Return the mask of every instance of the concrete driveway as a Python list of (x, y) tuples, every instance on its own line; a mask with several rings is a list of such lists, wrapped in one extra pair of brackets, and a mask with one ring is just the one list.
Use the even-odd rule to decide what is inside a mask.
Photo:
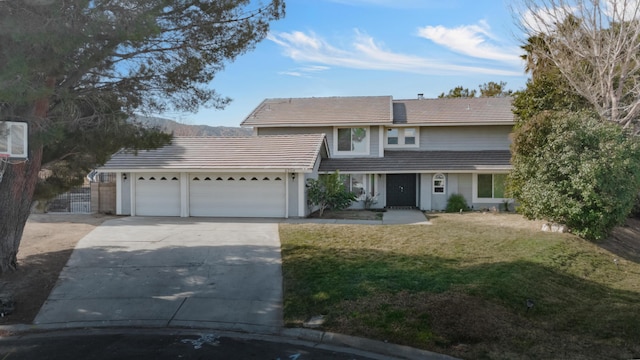
[(151, 218), (129, 217), (107, 221), (79, 241), (55, 287), (34, 321), (39, 327), (130, 326), (146, 326), (155, 327), (176, 326), (217, 328), (223, 330), (277, 333), (282, 325), (282, 278), (280, 246), (277, 221), (227, 219), (169, 218)]

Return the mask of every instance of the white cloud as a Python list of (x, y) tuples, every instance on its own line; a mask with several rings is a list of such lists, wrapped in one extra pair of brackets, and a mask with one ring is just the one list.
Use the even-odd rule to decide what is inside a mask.
[(477, 24), (473, 25), (465, 25), (453, 28), (448, 28), (440, 25), (436, 26), (426, 26), (418, 30), (418, 35), (446, 48), (457, 53), (476, 58), (492, 60), (503, 62), (520, 63), (519, 55), (520, 49), (516, 46), (500, 44), (499, 39), (491, 33), (490, 27), (485, 21), (481, 21)]
[(542, 3), (532, 7), (522, 7), (514, 10), (520, 17), (520, 22), (521, 26), (527, 34), (544, 33), (550, 33), (554, 31), (558, 23), (562, 23), (568, 17), (573, 15), (579, 18), (587, 19), (586, 24), (594, 23), (599, 26), (608, 27), (612, 23), (631, 20), (640, 18), (640, 0), (590, 0), (588, 1), (562, 1), (556, 4), (552, 3)]
[(623, 21), (628, 21), (640, 18), (640, 1), (636, 0), (605, 0), (603, 4), (600, 5), (603, 7), (603, 12), (608, 16), (610, 20), (614, 22)]
[[(449, 59), (427, 58), (409, 54), (397, 53), (387, 49), (371, 37), (356, 30), (352, 43), (341, 48), (333, 45), (312, 32), (306, 33), (298, 31), (290, 32), (270, 33), (267, 38), (283, 48), (284, 55), (298, 62), (326, 66), (332, 66), (356, 69), (394, 71), (422, 74), (444, 75), (451, 74), (485, 74), (507, 76), (522, 76), (521, 64), (505, 63), (499, 61), (493, 66), (472, 66), (452, 63)], [(482, 59), (497, 60), (486, 56)], [(506, 55), (504, 59), (513, 60)]]
[(576, 8), (571, 7), (567, 6), (557, 7), (546, 7), (542, 6), (534, 8), (526, 8), (523, 10), (519, 10), (521, 27), (527, 34), (550, 33), (554, 31), (557, 23), (562, 22), (569, 16), (577, 12)]
[(295, 77), (303, 77), (304, 75), (303, 73), (295, 71), (280, 71), (282, 72), (278, 72), (278, 74), (283, 75), (285, 75)]
[(284, 75), (296, 77), (304, 77), (308, 78), (312, 76), (312, 74), (317, 73), (323, 71), (329, 70), (330, 68), (326, 66), (321, 66), (315, 65), (317, 66), (308, 66), (295, 68), (287, 71), (283, 71), (279, 72), (280, 75)]

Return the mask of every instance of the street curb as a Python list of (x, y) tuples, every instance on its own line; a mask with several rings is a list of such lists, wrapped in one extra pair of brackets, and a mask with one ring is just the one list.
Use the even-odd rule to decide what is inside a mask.
[[(271, 334), (239, 332), (223, 329), (188, 327), (134, 327), (128, 326), (116, 327), (59, 326), (28, 324), (17, 324), (13, 325), (0, 325), (0, 339), (12, 336), (19, 336), (31, 334), (81, 331), (84, 335), (91, 331), (98, 333), (115, 333), (134, 331), (169, 333), (181, 332), (190, 333), (206, 331), (216, 331), (227, 337), (244, 338), (249, 338), (274, 342), (289, 343), (296, 340), (316, 344), (314, 346), (332, 348), (347, 348), (357, 351), (391, 357), (395, 359), (416, 360), (459, 360), (458, 358), (402, 345), (391, 344), (386, 342), (336, 333), (322, 331), (303, 328), (283, 328), (277, 333)], [(8, 333), (7, 336), (1, 333)]]
[(412, 360), (456, 360), (458, 359), (450, 356), (410, 347), (402, 345), (391, 344), (386, 342), (347, 335), (329, 332), (300, 328), (284, 328), (281, 333), (282, 336), (294, 338), (332, 346), (348, 347), (403, 359)]

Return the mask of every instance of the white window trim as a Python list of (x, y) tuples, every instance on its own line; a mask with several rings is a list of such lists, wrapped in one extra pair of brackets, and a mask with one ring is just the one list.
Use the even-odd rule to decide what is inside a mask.
[[(490, 175), (503, 174), (505, 175), (509, 173), (503, 172), (485, 172), (481, 173), (473, 173), (472, 180), (472, 200), (475, 204), (476, 202), (483, 203), (501, 203), (507, 200), (513, 200), (509, 198), (479, 198), (477, 189), (478, 181), (478, 175), (481, 174), (492, 174)], [(492, 180), (493, 182), (493, 175)]]
[[(432, 178), (432, 194), (437, 195), (442, 195), (446, 194), (447, 182), (447, 176), (442, 173), (436, 173), (438, 174), (434, 174)], [(444, 177), (444, 181), (442, 187), (443, 188), (443, 192), (436, 192), (435, 189), (436, 186), (435, 185), (436, 176), (439, 176), (437, 175), (441, 175)]]
[[(6, 131), (6, 134), (0, 134), (0, 136), (3, 136), (5, 141), (6, 149), (1, 149), (7, 154), (11, 157), (22, 158), (28, 158), (28, 124), (25, 122), (20, 122), (2, 121), (2, 126), (3, 126), (0, 130)], [(18, 129), (18, 132), (23, 141), (19, 146), (23, 146), (22, 152), (13, 152), (14, 148), (13, 139), (14, 141), (14, 131)]]
[[(355, 199), (357, 201), (364, 201), (367, 195), (369, 195), (372, 193), (377, 194), (378, 181), (374, 178), (374, 190), (370, 189), (370, 181), (372, 174), (368, 173), (340, 173), (341, 176), (347, 176), (351, 179), (350, 177), (356, 175), (354, 176), (362, 175), (364, 180), (363, 185), (363, 193)], [(352, 191), (351, 186), (345, 190)], [(353, 184), (350, 180), (348, 184)], [(373, 195), (376, 196), (378, 195)]]
[[(339, 127), (334, 127), (333, 132), (334, 136), (333, 137), (333, 146), (334, 154), (339, 155), (370, 155), (370, 140), (371, 132), (369, 126), (337, 126)], [(366, 131), (365, 144), (366, 152), (344, 151), (338, 151), (338, 129), (352, 129), (354, 128), (364, 128)]]
[[(384, 148), (418, 148), (420, 140), (420, 127), (385, 127), (384, 130)], [(415, 129), (415, 144), (408, 144), (410, 145), (405, 144), (405, 129)], [(388, 129), (398, 129), (398, 144), (388, 144)]]

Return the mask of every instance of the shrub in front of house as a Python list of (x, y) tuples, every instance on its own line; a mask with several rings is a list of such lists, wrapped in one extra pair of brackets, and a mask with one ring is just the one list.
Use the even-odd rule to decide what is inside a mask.
[(330, 174), (322, 175), (317, 179), (307, 179), (307, 193), (309, 205), (318, 207), (319, 211), (319, 216), (322, 217), (325, 210), (329, 209), (334, 210), (342, 210), (348, 208), (357, 198), (355, 194), (346, 189), (341, 179), (338, 171)]
[(508, 188), (519, 204), (518, 210), (528, 219), (540, 219), (567, 225), (572, 232), (588, 239), (604, 239), (614, 227), (623, 223), (632, 211), (640, 185), (640, 138), (629, 134), (619, 126), (602, 120), (588, 113), (561, 113), (542, 113), (529, 120), (516, 130), (512, 146), (513, 154), (512, 160), (513, 168), (508, 181)]
[(451, 212), (469, 211), (470, 209), (465, 198), (460, 194), (452, 194), (448, 199), (447, 201), (446, 212), (453, 213)]

